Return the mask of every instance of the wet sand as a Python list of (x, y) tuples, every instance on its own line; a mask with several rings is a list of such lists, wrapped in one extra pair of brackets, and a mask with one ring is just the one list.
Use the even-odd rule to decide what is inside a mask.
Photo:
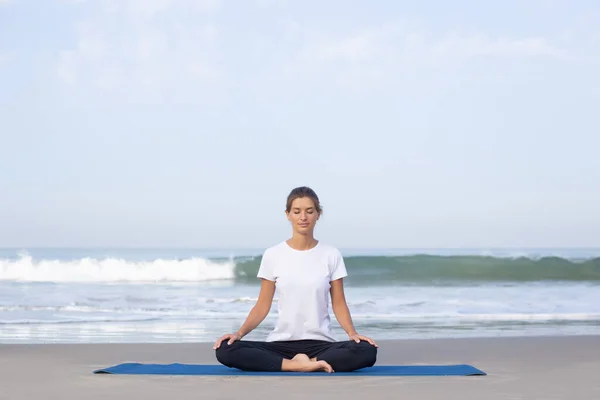
[(92, 374), (94, 370), (124, 362), (187, 363), (216, 363), (211, 343), (183, 344), (0, 344), (0, 399), (112, 399), (264, 399), (270, 395), (280, 399), (320, 398), (367, 399), (504, 399), (570, 399), (600, 399), (600, 336), (452, 339), (381, 341), (377, 365), (402, 364), (470, 364), (486, 372), (488, 376), (448, 377), (337, 377), (325, 374), (321, 377), (249, 376), (177, 376)]

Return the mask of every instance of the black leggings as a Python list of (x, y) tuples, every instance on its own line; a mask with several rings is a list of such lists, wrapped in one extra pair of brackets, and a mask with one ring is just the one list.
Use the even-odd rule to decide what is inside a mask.
[(299, 340), (266, 342), (237, 340), (229, 346), (225, 340), (216, 351), (216, 358), (222, 365), (248, 371), (281, 371), (283, 359), (290, 359), (300, 353), (305, 354), (312, 359), (323, 360), (330, 364), (335, 372), (347, 372), (374, 365), (376, 361), (377, 351), (376, 347), (365, 341), (358, 343), (354, 341), (334, 342), (315, 340)]

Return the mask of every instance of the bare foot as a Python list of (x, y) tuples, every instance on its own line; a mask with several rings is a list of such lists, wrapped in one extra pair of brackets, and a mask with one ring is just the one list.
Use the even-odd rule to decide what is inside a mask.
[(284, 360), (282, 367), (282, 370), (287, 371), (306, 372), (323, 371), (329, 373), (334, 372), (332, 367), (325, 361), (321, 360), (316, 362), (316, 359), (311, 360), (307, 355), (303, 354), (298, 354), (290, 360)]

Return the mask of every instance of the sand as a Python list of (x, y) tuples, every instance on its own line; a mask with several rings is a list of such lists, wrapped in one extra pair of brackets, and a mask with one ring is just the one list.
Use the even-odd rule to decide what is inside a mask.
[(454, 377), (367, 377), (355, 378), (324, 375), (320, 377), (288, 377), (276, 376), (264, 377), (112, 375), (92, 374), (93, 370), (124, 362), (195, 363), (216, 363), (210, 343), (187, 344), (62, 344), (0, 345), (0, 399), (113, 399), (264, 399), (270, 395), (278, 399), (387, 399), (538, 399), (542, 400), (561, 399), (600, 399), (600, 336), (563, 337), (492, 338), (427, 340), (401, 340), (380, 342), (378, 365), (395, 364), (444, 364), (467, 363), (485, 371), (488, 376)]

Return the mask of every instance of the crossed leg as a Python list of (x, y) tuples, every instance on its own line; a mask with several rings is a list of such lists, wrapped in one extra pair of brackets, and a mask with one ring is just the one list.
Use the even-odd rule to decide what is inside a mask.
[(332, 368), (326, 361), (320, 360), (312, 360), (303, 351), (304, 349), (293, 343), (287, 342), (236, 341), (230, 345), (224, 341), (216, 351), (216, 356), (218, 361), (225, 366), (247, 371), (265, 371), (269, 372), (284, 371), (300, 371), (304, 372), (315, 371), (321, 371), (332, 372)]
[(334, 372), (348, 372), (367, 367), (371, 367), (375, 364), (377, 356), (377, 348), (366, 341), (361, 341), (357, 343), (354, 341), (346, 341), (342, 342), (333, 342), (324, 346), (325, 348), (310, 356), (316, 361), (326, 361), (333, 368)]

